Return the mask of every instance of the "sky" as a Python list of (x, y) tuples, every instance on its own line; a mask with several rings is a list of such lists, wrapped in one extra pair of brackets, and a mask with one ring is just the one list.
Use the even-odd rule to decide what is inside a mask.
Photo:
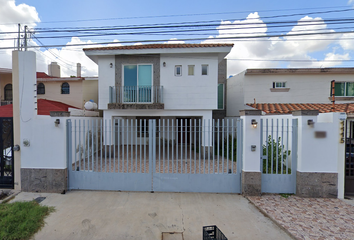
[[(127, 1), (105, 0), (96, 1), (90, 0), (83, 1), (75, 0), (49, 1), (31, 0), (0, 0), (0, 68), (11, 68), (11, 59), (12, 51), (16, 43), (18, 24), (21, 24), (21, 33), (26, 25), (33, 34), (28, 42), (29, 50), (36, 52), (37, 60), (37, 71), (47, 72), (47, 65), (51, 62), (57, 62), (61, 67), (61, 73), (63, 77), (76, 75), (76, 63), (82, 63), (82, 76), (98, 76), (98, 66), (86, 56), (82, 50), (83, 46), (71, 46), (76, 44), (97, 43), (96, 47), (111, 42), (108, 46), (140, 44), (147, 40), (160, 40), (164, 43), (201, 43), (218, 42), (235, 43), (228, 57), (228, 75), (235, 75), (249, 68), (286, 68), (315, 67), (319, 68), (330, 67), (354, 67), (354, 0), (339, 0), (335, 1), (323, 0), (299, 0), (295, 1), (273, 0), (225, 0), (221, 2), (208, 0), (202, 1), (162, 1), (152, 0), (148, 1), (136, 0)], [(143, 34), (134, 30), (126, 30), (121, 35), (87, 36), (77, 33), (56, 33), (52, 30), (72, 28), (83, 29), (95, 27), (110, 27), (114, 26), (125, 27), (133, 25), (170, 24), (178, 27), (185, 22), (191, 22), (201, 24), (211, 23), (207, 31), (194, 32), (197, 27), (189, 27), (187, 31), (161, 33), (162, 29), (153, 29), (154, 34)], [(332, 34), (290, 36), (297, 33), (307, 34), (318, 31)], [(348, 19), (344, 24), (333, 21), (340, 19)], [(258, 38), (236, 39), (233, 37), (245, 37), (253, 36)], [(55, 45), (63, 45), (60, 47), (37, 47), (42, 45), (46, 46)]]

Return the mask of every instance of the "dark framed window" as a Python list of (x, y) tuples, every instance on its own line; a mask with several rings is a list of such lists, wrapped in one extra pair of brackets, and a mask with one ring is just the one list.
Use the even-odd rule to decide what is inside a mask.
[[(354, 96), (354, 82), (335, 82), (335, 96), (350, 96), (350, 97)], [(330, 94), (332, 97), (332, 88)]]
[(61, 87), (61, 94), (70, 94), (70, 85), (66, 82), (64, 82)]
[(4, 91), (4, 100), (7, 101), (12, 101), (13, 99), (12, 84), (7, 84), (6, 86), (5, 84)]
[(37, 94), (45, 94), (45, 85), (43, 83), (39, 83), (37, 86)]

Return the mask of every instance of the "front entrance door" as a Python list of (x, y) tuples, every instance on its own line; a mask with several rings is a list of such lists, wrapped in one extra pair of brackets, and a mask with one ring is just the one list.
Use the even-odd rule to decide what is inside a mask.
[(9, 188), (14, 189), (14, 169), (13, 146), (13, 118), (0, 118), (0, 188)]
[(347, 124), (347, 129), (346, 134), (347, 132), (346, 143), (345, 164), (345, 195), (349, 195), (354, 196), (354, 121), (349, 121), (348, 119)]

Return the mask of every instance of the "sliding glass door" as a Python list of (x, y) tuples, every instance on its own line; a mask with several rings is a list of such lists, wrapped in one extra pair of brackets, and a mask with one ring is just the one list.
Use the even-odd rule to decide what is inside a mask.
[(134, 103), (138, 102), (147, 103), (151, 102), (152, 90), (152, 65), (146, 65), (140, 64), (138, 65), (124, 65), (123, 72), (123, 85), (124, 83), (123, 90), (124, 102), (134, 102)]

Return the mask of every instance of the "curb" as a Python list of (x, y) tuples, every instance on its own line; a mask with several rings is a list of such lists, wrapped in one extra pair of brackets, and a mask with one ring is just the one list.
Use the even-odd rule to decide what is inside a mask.
[(275, 224), (280, 228), (289, 236), (293, 239), (296, 240), (298, 240), (298, 238), (297, 238), (293, 235), (284, 227), (272, 217), (265, 211), (261, 208), (259, 207), (251, 200), (246, 196), (244, 197), (254, 206), (265, 216), (271, 220)]
[(9, 191), (9, 195), (5, 198), (1, 200), (0, 199), (0, 204), (5, 203), (9, 201), (10, 201), (11, 198), (13, 198), (18, 195), (21, 191), (15, 190), (7, 190), (1, 189), (3, 190), (0, 190), (2, 192)]

